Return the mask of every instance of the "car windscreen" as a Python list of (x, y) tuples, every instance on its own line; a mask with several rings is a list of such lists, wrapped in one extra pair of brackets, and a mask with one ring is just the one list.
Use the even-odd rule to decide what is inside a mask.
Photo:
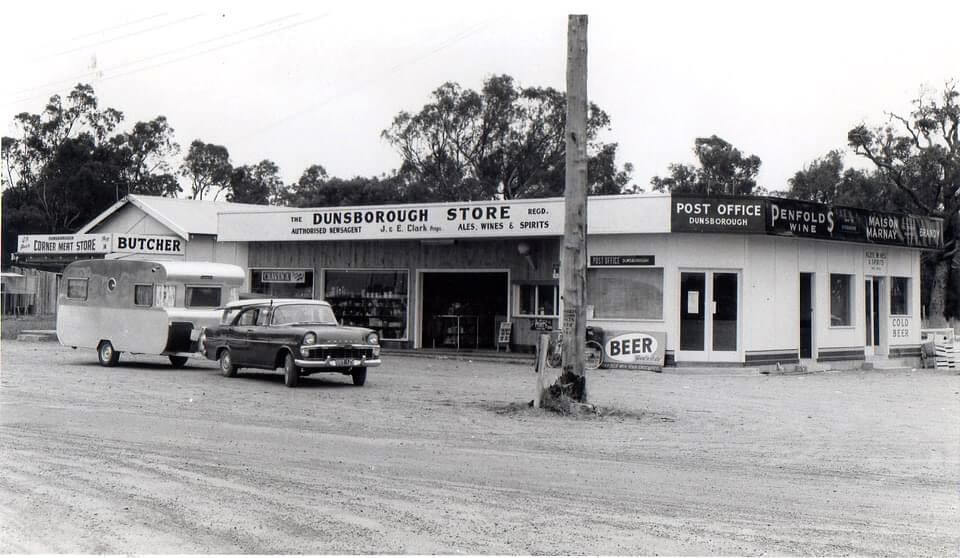
[(277, 307), (274, 311), (272, 323), (276, 325), (305, 324), (336, 324), (336, 319), (332, 310), (329, 306), (318, 304), (291, 304)]

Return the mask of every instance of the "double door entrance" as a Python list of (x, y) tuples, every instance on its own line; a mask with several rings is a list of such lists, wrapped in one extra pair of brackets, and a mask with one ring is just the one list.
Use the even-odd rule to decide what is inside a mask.
[(692, 361), (740, 362), (739, 331), (740, 298), (739, 293), (739, 271), (681, 271), (680, 276), (680, 332), (677, 359)]

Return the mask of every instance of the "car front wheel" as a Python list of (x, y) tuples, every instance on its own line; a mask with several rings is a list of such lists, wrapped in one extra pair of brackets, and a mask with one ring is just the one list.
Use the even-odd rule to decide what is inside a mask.
[(103, 340), (98, 347), (98, 357), (101, 365), (107, 367), (112, 367), (116, 365), (119, 360), (120, 353), (116, 351), (111, 342), (107, 340)]
[(231, 355), (229, 349), (224, 349), (219, 356), (219, 364), (222, 375), (226, 377), (235, 377), (237, 373), (237, 367), (233, 364)]
[(288, 387), (296, 387), (299, 382), (300, 369), (295, 363), (293, 355), (288, 352), (285, 357), (284, 362), (284, 373), (285, 385)]
[(351, 374), (353, 383), (356, 386), (363, 386), (365, 383), (367, 371), (367, 367), (360, 367), (353, 370)]

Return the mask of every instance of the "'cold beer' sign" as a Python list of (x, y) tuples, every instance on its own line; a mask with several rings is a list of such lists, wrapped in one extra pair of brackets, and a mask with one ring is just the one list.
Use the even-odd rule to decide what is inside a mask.
[(666, 339), (666, 334), (662, 332), (645, 333), (641, 332), (618, 332), (607, 330), (604, 345), (604, 361), (603, 366), (608, 368), (659, 369), (664, 366)]

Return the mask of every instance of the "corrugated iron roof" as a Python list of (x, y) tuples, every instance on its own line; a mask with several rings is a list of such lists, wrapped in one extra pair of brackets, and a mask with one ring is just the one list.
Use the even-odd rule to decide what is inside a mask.
[(275, 210), (275, 207), (261, 205), (236, 203), (221, 201), (198, 200), (138, 195), (130, 194), (103, 212), (77, 232), (82, 233), (94, 232), (95, 228), (113, 214), (129, 203), (134, 205), (183, 238), (188, 239), (190, 234), (217, 235), (217, 214), (238, 211), (250, 212)]

